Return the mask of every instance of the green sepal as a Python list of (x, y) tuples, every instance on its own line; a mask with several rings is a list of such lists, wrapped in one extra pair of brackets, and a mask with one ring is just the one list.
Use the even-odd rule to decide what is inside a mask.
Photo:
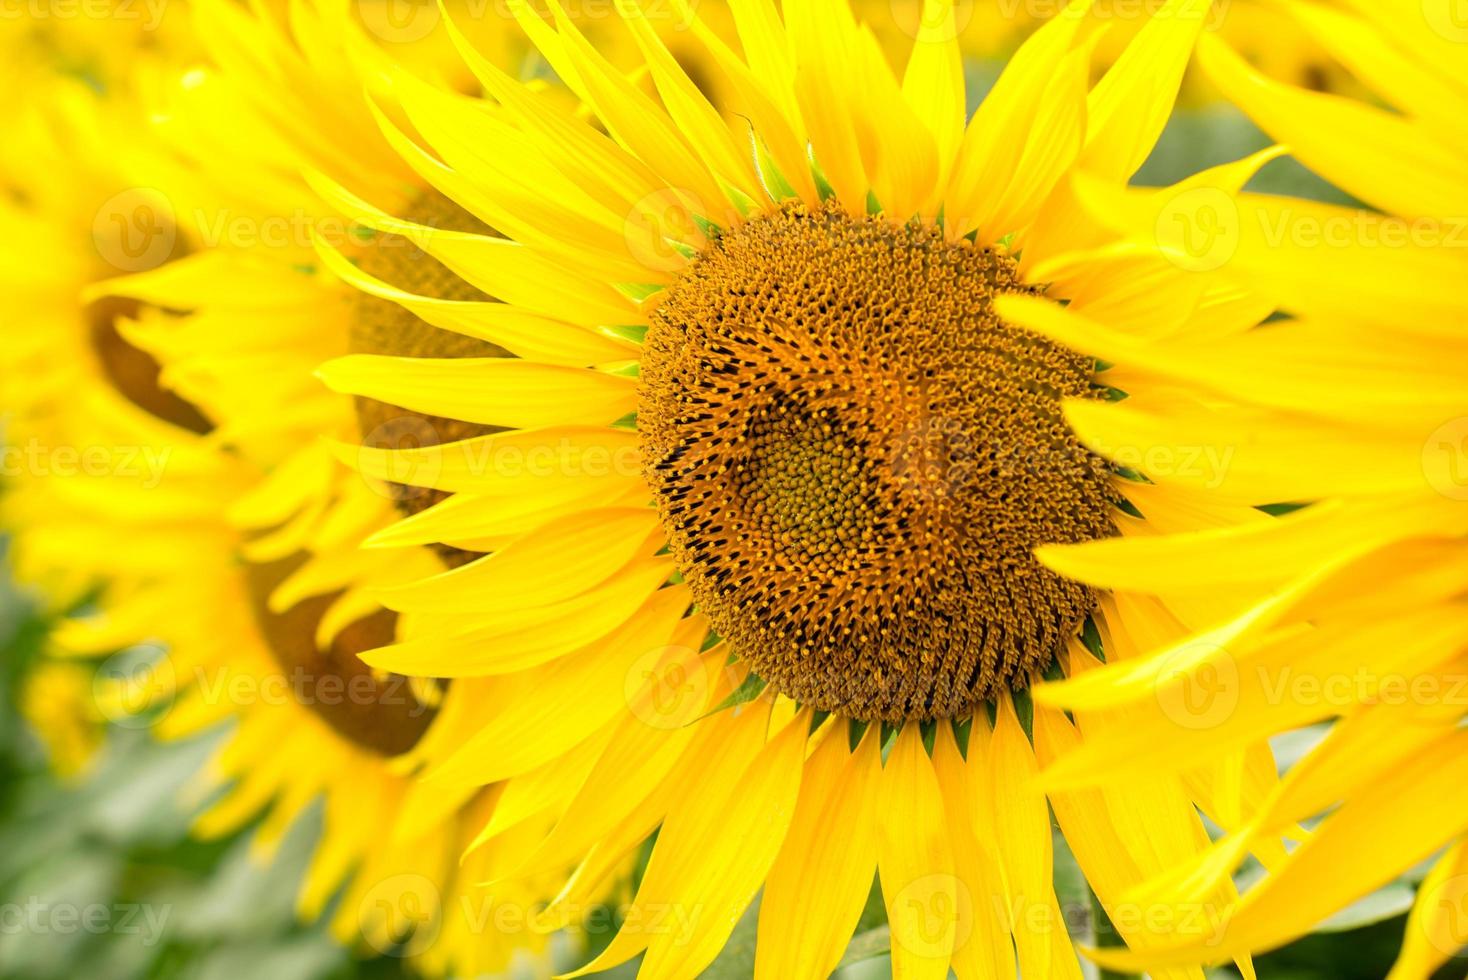
[(641, 303), (665, 289), (665, 285), (657, 283), (616, 283), (613, 287), (625, 296), (637, 303)]

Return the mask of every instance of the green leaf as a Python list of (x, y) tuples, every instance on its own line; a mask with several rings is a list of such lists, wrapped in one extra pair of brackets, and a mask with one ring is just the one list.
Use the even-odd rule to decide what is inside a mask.
[(619, 325), (606, 328), (608, 332), (614, 335), (631, 341), (640, 345), (644, 343), (648, 328), (647, 324), (637, 325)]
[(662, 291), (666, 287), (662, 284), (654, 283), (616, 283), (615, 288), (624, 295), (635, 302), (640, 303)]
[[(734, 205), (740, 216), (746, 218), (760, 209), (759, 204), (738, 188), (720, 179), (719, 184), (727, 199)], [(716, 238), (721, 232), (718, 225), (708, 220), (695, 217), (695, 221), (710, 240)]]
[(685, 259), (690, 261), (697, 257), (698, 251), (693, 247), (685, 243), (664, 236), (663, 243), (676, 252)]
[(793, 187), (776, 165), (763, 140), (758, 137), (751, 126), (750, 136), (753, 146), (758, 177), (766, 193), (772, 201), (778, 202), (798, 197)]
[[(1083, 918), (1076, 910), (1085, 910), (1088, 915), (1092, 901), (1091, 891), (1083, 873), (1063, 834), (1057, 829), (1053, 829), (1052, 836), (1054, 853), (1052, 879), (1057, 900), (1067, 921)], [(1091, 937), (1081, 936), (1076, 938), (1086, 939)]]
[[(704, 235), (707, 238), (711, 241), (719, 237), (722, 233), (721, 227), (716, 223), (706, 218), (699, 215), (692, 215), (692, 220)], [(739, 195), (748, 201), (747, 196)]]
[(1098, 627), (1093, 617), (1088, 617), (1083, 626), (1081, 640), (1087, 651), (1100, 660), (1105, 661), (1106, 657)]
[(1028, 689), (1022, 689), (1012, 693), (1012, 700), (1018, 720), (1027, 738), (1033, 740), (1034, 705)]
[(867, 898), (857, 925), (855, 932), (859, 934), (886, 924), (887, 920), (887, 915), (880, 884), (880, 877), (874, 873)]
[(829, 182), (824, 172), (812, 155), (810, 161), (812, 176), (821, 200), (826, 201), (837, 196), (834, 188)]
[(1308, 503), (1278, 503), (1274, 504), (1259, 505), (1256, 509), (1270, 516), (1279, 517), (1287, 515), (1310, 506)]

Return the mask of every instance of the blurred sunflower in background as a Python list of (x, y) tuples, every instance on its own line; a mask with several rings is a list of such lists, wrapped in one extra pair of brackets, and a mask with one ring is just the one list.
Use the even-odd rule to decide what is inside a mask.
[[(158, 649), (145, 642), (168, 634), (167, 607), (144, 600), (161, 576), (206, 561), (212, 541), (195, 523), (218, 467), (188, 445), (209, 422), (161, 384), (159, 366), (124, 337), (137, 322), (162, 312), (84, 294), (104, 278), (165, 263), (197, 246), (192, 229), (173, 222), (150, 187), (167, 171), (148, 133), (147, 93), (173, 62), (196, 51), (178, 13), (157, 4), (99, 4), (68, 12), (28, 6), (36, 20), (18, 20), (7, 7), (0, 44), (8, 100), (0, 149), (0, 273), (7, 291), (4, 344), (0, 346), (0, 415), (4, 439), (0, 515), (8, 541), (0, 540), (7, 572), (0, 589), (0, 697), (23, 717), (0, 711), (0, 802), (6, 847), (0, 861), (0, 969), (6, 976), (139, 975), (161, 967), (219, 968), (252, 950), (256, 962), (285, 971), (308, 963), (322, 977), (337, 964), (325, 943), (289, 922), (288, 907), (273, 898), (290, 865), (254, 866), (252, 880), (216, 889), (241, 868), (229, 841), (214, 851), (190, 850), (174, 792), (200, 762), (197, 748), (148, 746), (125, 713), (151, 692), (129, 671), (101, 670), (89, 656), (96, 633), (76, 620), (104, 606), (117, 629), (115, 646), (144, 664)], [(175, 174), (171, 192), (186, 199), (190, 183)], [(59, 788), (44, 775), (47, 765), (67, 780)]]
[[(189, 250), (191, 237), (160, 209), (158, 195), (136, 190), (139, 173), (153, 172), (157, 149), (136, 137), (147, 126), (144, 92), (171, 59), (192, 50), (179, 31), (151, 33), (127, 31), (103, 35), (85, 21), (74, 30), (36, 28), (5, 40), (7, 88), (30, 96), (5, 107), (5, 144), (0, 149), (0, 272), (7, 294), (7, 340), (0, 357), (5, 439), (14, 462), (6, 474), (34, 476), (7, 482), (2, 507), (7, 528), (26, 527), (25, 540), (10, 550), (11, 571), (57, 614), (79, 606), (101, 580), (114, 580), (117, 607), (127, 608), (140, 582), (174, 566), (180, 556), (165, 539), (151, 538), (140, 547), (116, 518), (130, 512), (140, 522), (159, 508), (187, 507), (185, 496), (171, 497), (158, 483), (174, 437), (207, 430), (207, 419), (159, 385), (159, 365), (122, 336), (146, 312), (131, 304), (83, 299), (88, 286), (124, 270), (155, 267)], [(57, 768), (74, 773), (86, 767), (99, 743), (104, 715), (92, 701), (90, 670), (58, 660), (46, 662), (30, 680), (21, 705), (36, 729), (51, 746)], [(52, 637), (52, 654), (73, 653), (63, 632)]]
[[(495, 793), (442, 794), (414, 787), (410, 769), (394, 763), (432, 724), (440, 691), (372, 673), (354, 655), (396, 637), (396, 616), (363, 599), (363, 589), (442, 568), (430, 553), (356, 562), (354, 544), (391, 505), (354, 477), (337, 482), (329, 456), (307, 454), (340, 401), (311, 382), (310, 367), (346, 347), (339, 292), (314, 288), (306, 238), (292, 251), (291, 223), (309, 216), (309, 195), (297, 177), (301, 117), (274, 115), (305, 63), (292, 35), (268, 13), (200, 3), (194, 9), (215, 72), (178, 57), (148, 93), (152, 143), (120, 137), (133, 166), (124, 168), (101, 147), (74, 155), (86, 166), (73, 185), (61, 186), (72, 147), (58, 148), (39, 194), (17, 193), (16, 222), (35, 215), (58, 239), (57, 282), (29, 282), (36, 328), (24, 330), (6, 381), (18, 385), (8, 404), (22, 407), (9, 435), (51, 463), (46, 447), (81, 448), (85, 468), (40, 467), (7, 489), (7, 520), (26, 529), (16, 548), (17, 575), (78, 610), (52, 637), (69, 656), (104, 655), (150, 643), (155, 657), (109, 660), (95, 684), (68, 664), (48, 664), (31, 678), (23, 702), (61, 767), (76, 769), (97, 738), (85, 724), (142, 712), (166, 739), (197, 735), (225, 721), (234, 729), (190, 798), (210, 803), (195, 829), (210, 838), (252, 825), (262, 859), (319, 800), (324, 828), (299, 900), (304, 917), (330, 913), (339, 940), (411, 956), (428, 973), (506, 968), (517, 948), (540, 951), (544, 934), (488, 934), (479, 922), (493, 906), (488, 895), (469, 903), (467, 892), (490, 875), (492, 850), (461, 865), (465, 829), (482, 825)], [(250, 169), (254, 182), (204, 172), (168, 141), (190, 123), (193, 151), (232, 131), (242, 154), (276, 150), (280, 161)], [(77, 85), (89, 117), (64, 130), (73, 141), (143, 124), (144, 115), (101, 114), (92, 91)], [(231, 271), (229, 288), (208, 294), (227, 316), (185, 316), (199, 269)], [(318, 111), (319, 132), (360, 122), (349, 107), (364, 105), (354, 80)], [(219, 388), (205, 374), (228, 336), (235, 368), (254, 362), (259, 375)], [(119, 188), (102, 210), (68, 224), (44, 194), (83, 208), (97, 185)], [(323, 58), (329, 29), (347, 24), (298, 7), (291, 29), (310, 35)], [(166, 342), (188, 332), (221, 338), (161, 371)], [(88, 254), (69, 238), (93, 235), (98, 258), (73, 273), (67, 263)], [(129, 290), (136, 277), (154, 269), (171, 292)], [(291, 491), (256, 504), (255, 489), (273, 477)], [(534, 897), (506, 886), (493, 900), (524, 909)], [(49, 142), (12, 147), (34, 167)], [(119, 457), (90, 464), (90, 454), (107, 446)], [(38, 129), (53, 137), (57, 119), (39, 117)], [(336, 36), (334, 55), (346, 65), (345, 37)]]
[[(1149, 964), (1210, 961), (1283, 945), (1351, 902), (1431, 859), (1393, 978), (1428, 977), (1468, 943), (1460, 916), (1468, 878), (1463, 846), (1463, 682), (1468, 630), (1464, 585), (1468, 559), (1468, 436), (1463, 284), (1468, 273), (1468, 190), (1460, 179), (1468, 163), (1468, 35), (1444, 4), (1351, 4), (1348, 12), (1299, 2), (1290, 12), (1385, 105), (1307, 92), (1260, 73), (1220, 42), (1206, 43), (1201, 62), (1220, 88), (1312, 168), (1378, 211), (1338, 209), (1285, 198), (1244, 195), (1227, 214), (1211, 263), (1274, 296), (1290, 318), (1222, 342), (1180, 344), (1148, 362), (1180, 383), (1216, 386), (1241, 399), (1233, 409), (1189, 416), (1077, 405), (1066, 413), (1088, 445), (1114, 445), (1150, 432), (1160, 439), (1237, 447), (1224, 491), (1309, 504), (1261, 526), (1046, 550), (1040, 556), (1049, 567), (1101, 586), (1159, 597), (1238, 593), (1241, 611), (1147, 659), (1039, 690), (1040, 701), (1069, 709), (1136, 711), (1126, 730), (1087, 745), (1048, 773), (1049, 786), (1108, 785), (1134, 771), (1185, 770), (1201, 749), (1239, 748), (1318, 722), (1330, 725), (1249, 822), (1139, 892), (1179, 901), (1207, 893), (1239, 865), (1254, 838), (1309, 820), (1314, 832), (1230, 911), (1220, 941), (1205, 948), (1187, 942), (1146, 959)], [(1156, 210), (1114, 194), (1095, 203), (1120, 226), (1188, 261), (1180, 240), (1158, 236)], [(1127, 338), (1086, 325), (1048, 332), (1102, 358), (1130, 358), (1137, 349)], [(1191, 203), (1178, 203), (1188, 225), (1202, 220)], [(1189, 561), (1199, 548), (1215, 556), (1205, 567)], [(1196, 712), (1159, 711), (1186, 699)]]

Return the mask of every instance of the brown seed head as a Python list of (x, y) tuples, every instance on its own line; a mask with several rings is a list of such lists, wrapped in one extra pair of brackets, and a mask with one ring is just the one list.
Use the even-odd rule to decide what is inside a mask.
[(947, 241), (937, 229), (848, 214), (833, 203), (814, 211), (793, 204), (727, 231), (689, 266), (654, 312), (643, 359), (639, 422), (650, 485), (680, 568), (715, 629), (777, 690), (819, 708), (865, 719), (898, 720), (962, 716), (1001, 691), (1025, 686), (1096, 606), (1093, 591), (1043, 569), (1031, 554), (1039, 544), (1081, 542), (1113, 534), (1111, 477), (1106, 463), (1080, 445), (1062, 418), (1060, 400), (1095, 395), (1091, 360), (998, 320), (992, 299), (1003, 292), (1029, 292), (1011, 258), (991, 249)]
[(272, 612), (266, 604), (273, 590), (304, 562), (304, 555), (270, 563), (246, 565), (246, 581), (257, 625), (286, 682), (299, 704), (325, 721), (338, 735), (360, 747), (388, 757), (402, 754), (414, 747), (432, 721), (437, 710), (418, 700), (406, 678), (396, 675), (380, 676), (358, 658), (360, 653), (393, 643), (398, 614), (384, 608), (346, 626), (324, 650), (316, 644), (316, 630), (337, 594), (308, 598), (282, 613)]

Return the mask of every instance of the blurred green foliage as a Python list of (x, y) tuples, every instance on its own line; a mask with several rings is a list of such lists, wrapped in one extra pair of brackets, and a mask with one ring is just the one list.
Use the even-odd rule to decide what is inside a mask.
[(333, 980), (350, 977), (400, 977), (403, 973), (397, 960), (359, 961), (329, 938), (322, 927), (298, 924), (293, 913), (294, 895), (317, 832), (313, 820), (300, 821), (268, 861), (251, 854), (249, 831), (218, 841), (200, 841), (187, 834), (192, 815), (183, 803), (185, 789), (220, 735), (165, 745), (144, 732), (112, 727), (90, 774), (64, 783), (49, 771), (43, 748), (19, 715), (18, 702), (24, 671), (40, 654), (48, 625), (0, 575), (0, 848), (0, 977), (51, 980), (91, 977), (113, 980), (231, 980), (263, 975), (275, 980)]

